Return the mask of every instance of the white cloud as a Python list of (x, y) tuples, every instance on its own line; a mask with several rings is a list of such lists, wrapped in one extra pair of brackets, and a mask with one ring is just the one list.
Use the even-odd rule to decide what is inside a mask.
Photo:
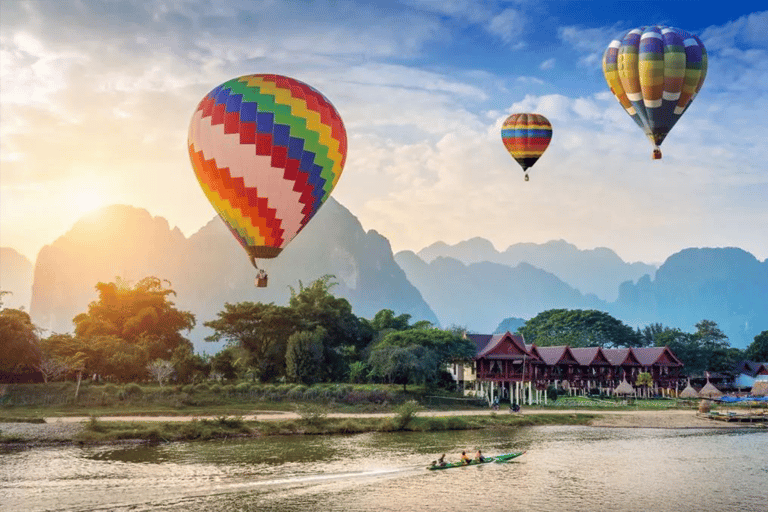
[(712, 26), (707, 28), (701, 33), (700, 37), (709, 51), (716, 51), (727, 50), (736, 47), (751, 46), (768, 47), (768, 11), (763, 11), (750, 14), (729, 22), (721, 26)]
[(526, 17), (519, 11), (511, 8), (507, 8), (491, 19), (488, 28), (489, 32), (496, 35), (506, 43), (522, 43), (522, 37), (526, 24)]
[[(510, 48), (524, 44), (525, 19), (518, 11), (470, 1), (424, 4), (412, 1), (409, 11), (377, 11), (366, 3), (351, 19), (340, 18), (338, 9), (322, 12), (322, 3), (312, 4), (297, 19), (285, 2), (202, 4), (181, 1), (104, 3), (82, 0), (71, 13), (55, 2), (26, 3), (4, 18), (0, 38), (3, 67), (1, 86), (2, 234), (22, 244), (48, 243), (75, 221), (60, 214), (55, 205), (69, 199), (63, 193), (89, 177), (110, 175), (107, 202), (124, 202), (146, 208), (190, 234), (214, 216), (191, 173), (184, 141), (191, 111), (208, 89), (236, 75), (266, 70), (294, 76), (320, 89), (342, 114), (349, 136), (348, 164), (334, 195), (360, 218), (366, 228), (374, 228), (390, 239), (395, 249), (418, 249), (436, 240), (453, 242), (482, 235), (501, 248), (515, 242), (565, 238), (583, 248), (609, 244), (627, 259), (659, 260), (681, 247), (722, 240), (768, 256), (764, 200), (753, 191), (768, 191), (766, 132), (768, 59), (749, 18), (704, 31), (713, 40), (709, 76), (701, 94), (665, 142), (662, 162), (650, 161), (650, 144), (608, 91), (574, 96), (521, 70), (515, 78), (482, 70), (466, 71), (441, 62), (427, 68), (419, 60), (426, 47), (450, 33), (441, 13), (491, 31)], [(555, 130), (550, 148), (532, 170), (529, 184), (501, 144), (499, 128), (509, 112), (539, 112), (550, 119)], [(603, 49), (621, 30), (570, 26), (561, 29), (558, 36), (582, 56), (582, 63), (598, 68)], [(557, 91), (546, 95), (509, 95), (505, 83), (513, 89)], [(564, 62), (559, 54), (538, 65), (543, 71)], [(31, 227), (28, 212), (36, 211), (42, 221)], [(179, 203), (167, 199), (169, 190), (186, 201)], [(291, 27), (275, 23), (277, 19), (293, 19)]]
[(609, 27), (587, 28), (579, 26), (565, 26), (558, 29), (558, 37), (566, 44), (570, 45), (576, 52), (580, 54), (579, 63), (584, 66), (589, 67), (599, 67), (601, 63), (603, 54), (610, 42), (618, 36), (623, 31), (616, 25)]

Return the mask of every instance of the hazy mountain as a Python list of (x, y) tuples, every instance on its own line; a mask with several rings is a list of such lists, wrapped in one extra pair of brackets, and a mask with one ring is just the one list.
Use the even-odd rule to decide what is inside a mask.
[[(215, 352), (220, 347), (201, 342), (210, 331), (201, 324), (214, 318), (226, 302), (255, 301), (286, 304), (291, 290), (327, 274), (335, 275), (339, 283), (332, 292), (349, 300), (358, 316), (370, 318), (383, 307), (410, 314), (414, 320), (428, 320), (444, 327), (455, 325), (485, 334), (500, 329), (514, 331), (514, 323), (552, 308), (597, 309), (607, 312), (631, 326), (643, 326), (656, 322), (693, 333), (695, 324), (703, 319), (716, 321), (734, 347), (745, 348), (758, 333), (768, 329), (768, 260), (761, 262), (740, 248), (687, 249), (669, 257), (656, 271), (651, 265), (625, 263), (609, 249), (582, 251), (563, 241), (540, 244), (516, 244), (499, 254), (487, 240), (476, 238), (451, 246), (439, 242), (421, 251), (429, 262), (408, 250), (393, 256), (388, 240), (374, 231), (365, 232), (355, 216), (331, 198), (303, 232), (275, 259), (262, 262), (271, 275), (268, 289), (253, 287), (255, 272), (240, 247), (217, 217), (188, 238), (162, 218), (151, 216), (147, 211), (129, 206), (112, 206), (83, 217), (67, 233), (39, 252), (31, 280), (29, 260), (10, 248), (0, 251), (0, 289), (14, 292), (3, 299), (7, 307), (27, 306), (37, 325), (54, 332), (71, 332), (73, 316), (87, 310), (88, 303), (96, 298), (95, 283), (121, 277), (133, 282), (150, 275), (169, 280), (177, 295), (174, 299), (178, 307), (196, 314), (198, 326), (190, 336), (199, 351)], [(621, 275), (635, 275), (614, 286), (617, 299), (612, 303), (582, 291), (604, 289)], [(591, 276), (598, 284), (573, 285), (573, 281), (585, 281)], [(548, 269), (559, 269), (568, 279)], [(456, 258), (439, 255), (453, 253)]]
[(33, 269), (34, 270), (32, 263), (24, 256), (12, 248), (4, 247), (0, 247), (0, 291), (12, 292), (3, 296), (1, 300), (4, 306), (9, 308), (29, 310), (31, 297)]
[(405, 272), (409, 280), (417, 287), (436, 313), (443, 326), (454, 325), (465, 327), (471, 331), (485, 333), (492, 332), (502, 319), (512, 316), (530, 318), (544, 310), (554, 308), (605, 309), (606, 304), (594, 295), (584, 295), (550, 273), (525, 263), (512, 267), (498, 263), (482, 262), (467, 265), (454, 258), (439, 257), (428, 264), (411, 251), (401, 251), (394, 258)]
[(494, 331), (494, 333), (504, 333), (509, 332), (514, 334), (521, 327), (526, 323), (526, 319), (511, 317), (505, 319), (501, 321)]
[(659, 268), (653, 281), (647, 277), (641, 279), (636, 283), (628, 282), (621, 285), (619, 299), (610, 308), (627, 323), (642, 324), (657, 322), (693, 333), (695, 324), (703, 319), (714, 320), (728, 337), (732, 346), (743, 349), (752, 342), (755, 336), (768, 328), (768, 260), (761, 262), (748, 252), (737, 248), (689, 248), (670, 256)]
[(604, 300), (613, 301), (617, 299), (619, 284), (629, 280), (634, 281), (647, 274), (652, 276), (656, 270), (655, 266), (643, 263), (625, 263), (613, 250), (602, 247), (589, 250), (581, 250), (564, 240), (552, 241), (543, 244), (521, 243), (512, 245), (502, 252), (498, 252), (489, 240), (477, 237), (451, 246), (441, 242), (430, 245), (417, 253), (419, 257), (428, 263), (441, 256), (453, 258), (467, 264), (485, 261), (503, 264), (514, 267), (521, 263), (526, 263), (547, 271), (555, 275), (568, 284), (586, 294), (593, 293)]
[(300, 282), (306, 285), (326, 274), (335, 275), (339, 283), (331, 292), (349, 300), (356, 315), (371, 319), (381, 308), (393, 309), (397, 314), (408, 313), (416, 320), (428, 320), (437, 324), (436, 316), (394, 261), (389, 242), (375, 231), (365, 232), (356, 218), (344, 207), (331, 198), (303, 232), (274, 260), (262, 260), (270, 275), (269, 288), (254, 288), (255, 270), (222, 221), (215, 218), (188, 239), (177, 229), (171, 229), (165, 219), (151, 216), (148, 211), (128, 206), (111, 206), (91, 214), (77, 222), (70, 231), (40, 251), (35, 268), (30, 314), (37, 325), (55, 332), (72, 331), (72, 317), (87, 310), (88, 302), (96, 299), (95, 284), (100, 281), (112, 281), (118, 276), (133, 282), (150, 275), (169, 280), (177, 295), (173, 300), (180, 309), (190, 311), (196, 315), (198, 325), (191, 336), (198, 350), (214, 352), (219, 348), (201, 341), (210, 331), (201, 324), (216, 317), (226, 302), (256, 301), (286, 304), (290, 295), (289, 285), (298, 290)]

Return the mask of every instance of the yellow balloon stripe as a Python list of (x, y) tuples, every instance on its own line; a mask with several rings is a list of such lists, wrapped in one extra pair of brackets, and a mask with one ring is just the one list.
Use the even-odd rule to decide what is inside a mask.
[(243, 216), (240, 210), (203, 182), (198, 180), (204, 193), (220, 216), (224, 218), (226, 222), (240, 234), (248, 246), (254, 246), (265, 245), (266, 239), (260, 232), (258, 228), (253, 225), (250, 220)]
[[(290, 91), (286, 89), (277, 87), (272, 82), (259, 79), (259, 87), (266, 93), (273, 95), (276, 101), (291, 107), (291, 113), (306, 120), (308, 128), (319, 133), (319, 142), (328, 148), (328, 156), (333, 163), (333, 179), (332, 183), (334, 187), (341, 174), (343, 158), (339, 150), (339, 141), (332, 136), (331, 128), (322, 122), (320, 116), (317, 112), (307, 109), (305, 100), (291, 96)], [(252, 82), (253, 81), (249, 81), (249, 86)]]

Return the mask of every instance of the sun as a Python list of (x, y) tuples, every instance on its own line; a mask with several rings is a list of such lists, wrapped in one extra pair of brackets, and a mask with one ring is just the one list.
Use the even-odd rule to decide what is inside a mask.
[(91, 212), (101, 207), (105, 204), (105, 199), (101, 192), (95, 189), (87, 187), (81, 187), (74, 191), (72, 198), (72, 206), (74, 211), (81, 216)]

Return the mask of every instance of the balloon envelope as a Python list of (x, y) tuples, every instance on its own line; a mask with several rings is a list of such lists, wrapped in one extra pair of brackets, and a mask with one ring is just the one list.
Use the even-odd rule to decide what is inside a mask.
[(322, 94), (305, 83), (285, 76), (266, 74), (254, 74), (232, 79), (215, 88), (202, 99), (192, 117), (188, 137), (189, 156), (197, 178), (206, 196), (232, 233), (252, 258), (274, 258), (306, 225), (330, 195), (342, 172), (346, 157), (347, 145), (346, 132), (338, 112)]
[(538, 160), (547, 148), (552, 136), (552, 128), (550, 123), (543, 115), (532, 113), (516, 113), (509, 116), (503, 124), (501, 132), (502, 140), (509, 153), (521, 166), (524, 172)]
[(603, 55), (603, 69), (606, 80), (612, 92), (620, 103), (657, 148), (688, 107), (703, 85), (707, 70), (707, 53), (700, 39), (696, 36), (677, 28), (656, 25), (632, 29), (622, 37), (611, 42)]

